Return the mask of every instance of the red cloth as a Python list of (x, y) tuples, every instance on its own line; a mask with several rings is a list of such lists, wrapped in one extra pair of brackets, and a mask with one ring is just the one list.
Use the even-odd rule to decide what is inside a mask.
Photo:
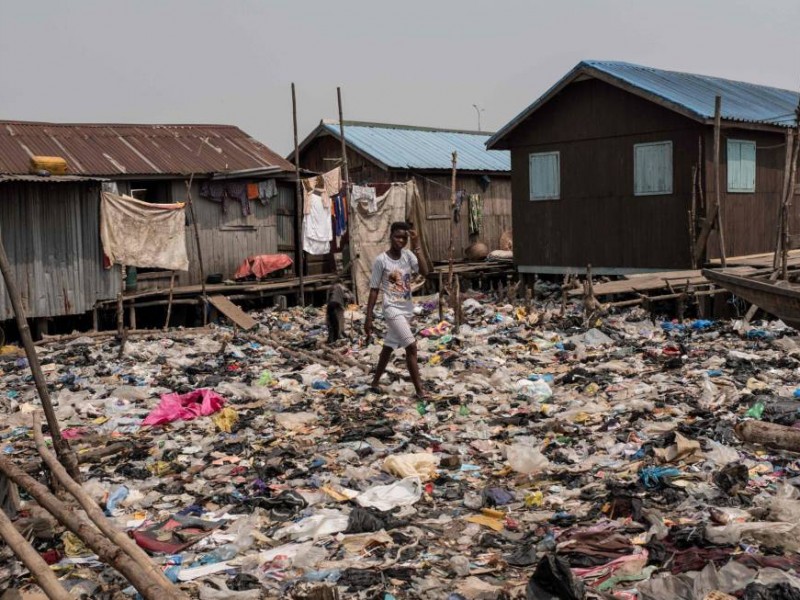
[(258, 199), (259, 193), (258, 184), (248, 183), (247, 186), (247, 199), (252, 200)]
[(258, 255), (248, 257), (240, 266), (234, 275), (234, 279), (244, 279), (251, 276), (261, 279), (271, 273), (285, 268), (293, 264), (293, 260), (288, 256), (284, 254), (272, 254), (270, 255)]
[(197, 417), (210, 415), (220, 410), (224, 405), (224, 399), (215, 392), (209, 389), (201, 389), (181, 395), (174, 393), (162, 394), (160, 404), (143, 420), (143, 425), (150, 426), (161, 425), (178, 420), (192, 420)]

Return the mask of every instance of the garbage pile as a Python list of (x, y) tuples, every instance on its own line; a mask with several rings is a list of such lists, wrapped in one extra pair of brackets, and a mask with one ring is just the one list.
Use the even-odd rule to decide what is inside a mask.
[[(799, 347), (794, 331), (775, 321), (754, 329), (734, 322), (652, 321), (642, 309), (604, 315), (587, 324), (577, 304), (563, 314), (542, 304), (514, 305), (478, 294), (464, 301), (465, 322), (457, 333), (446, 316), (440, 322), (435, 301), (417, 303), (419, 357), (431, 401), (416, 400), (399, 352), (382, 394), (369, 390), (369, 370), (381, 349), (377, 342), (365, 347), (359, 334), (364, 315), (354, 306), (345, 315), (350, 339), (325, 347), (324, 310), (310, 308), (254, 312), (268, 338), (239, 333), (220, 325), (211, 332), (173, 331), (129, 339), (122, 359), (115, 339), (86, 337), (40, 346), (40, 357), (56, 401), (57, 417), (81, 462), (84, 488), (184, 591), (202, 599), (306, 598), (581, 599), (800, 599), (800, 465), (791, 445), (800, 431)], [(131, 590), (123, 579), (25, 495), (14, 522), (75, 597), (109, 598)], [(0, 357), (1, 452), (43, 478), (33, 445), (30, 414), (39, 407), (26, 359), (4, 352)], [(6, 547), (0, 547), (0, 588), (32, 589), (32, 579)]]

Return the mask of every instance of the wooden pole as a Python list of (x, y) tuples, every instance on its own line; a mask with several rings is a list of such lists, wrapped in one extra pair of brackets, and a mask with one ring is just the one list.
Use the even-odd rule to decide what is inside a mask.
[(714, 134), (714, 167), (715, 189), (715, 201), (720, 255), (722, 268), (727, 268), (724, 231), (721, 205), (720, 158), (721, 114), (721, 96), (715, 96), (715, 103)]
[(337, 86), (337, 95), (341, 148), (344, 177), (345, 198), (348, 206), (349, 217), (348, 224), (348, 233), (351, 271), (353, 279), (353, 290), (356, 303), (359, 302), (358, 288), (355, 284), (355, 270), (352, 266), (356, 257), (358, 256), (355, 237), (354, 233), (355, 229), (355, 223), (354, 214), (355, 208), (351, 200), (351, 184), (349, 176), (349, 169), (347, 157), (347, 150), (344, 126), (341, 88)]
[(70, 600), (72, 597), (60, 583), (48, 564), (43, 560), (41, 556), (18, 531), (2, 509), (0, 512), (0, 536), (28, 570), (50, 600)]
[(126, 269), (124, 265), (120, 265), (120, 281), (121, 287), (117, 297), (117, 332), (121, 343), (122, 343), (124, 331), (124, 314), (123, 297), (126, 284)]
[(175, 278), (175, 272), (172, 270), (170, 280), (170, 286), (168, 300), (165, 322), (163, 329), (166, 331), (168, 329), (170, 320), (173, 303), (173, 298)]
[(789, 209), (791, 205), (794, 194), (798, 157), (800, 149), (800, 102), (796, 110), (796, 125), (795, 142), (792, 154), (788, 187), (783, 203), (784, 207), (784, 215), (782, 233), (782, 252), (781, 263), (782, 277), (785, 281), (788, 277), (789, 226), (790, 222)]
[(47, 511), (69, 530), (81, 539), (101, 560), (121, 573), (139, 592), (145, 600), (182, 600), (187, 597), (177, 589), (173, 592), (169, 592), (147, 574), (119, 547), (106, 538), (78, 512), (64, 503), (48, 491), (46, 487), (31, 477), (5, 456), (0, 456), (0, 470), (10, 479), (27, 492)]
[(456, 178), (457, 152), (453, 150), (452, 157), (451, 188), (451, 202), (449, 251), (448, 292), (452, 292), (453, 280), (455, 230), (456, 224), (454, 219), (456, 202)]
[(691, 265), (692, 269), (697, 269), (697, 259), (694, 245), (696, 209), (697, 203), (697, 197), (696, 193), (697, 187), (697, 175), (699, 170), (699, 166), (692, 166), (692, 181), (691, 204), (688, 212), (689, 246)]
[(145, 572), (164, 587), (166, 591), (172, 589), (173, 585), (166, 577), (161, 570), (133, 540), (115, 527), (108, 519), (100, 508), (78, 483), (73, 480), (51, 452), (47, 449), (41, 429), (40, 419), (38, 413), (34, 413), (33, 420), (33, 433), (36, 447), (39, 454), (50, 470), (54, 478), (75, 498), (91, 520), (103, 534), (116, 544)]
[(76, 482), (81, 480), (76, 456), (71, 450), (67, 441), (62, 436), (36, 350), (33, 341), (19, 290), (1, 238), (0, 239), (0, 268), (5, 284), (6, 290), (11, 302), (20, 336), (37, 390), (53, 440), (54, 448), (59, 459)]
[(299, 289), (299, 302), (301, 306), (305, 306), (304, 271), (303, 228), (303, 222), (304, 206), (302, 194), (299, 163), (300, 159), (299, 154), (297, 110), (295, 84), (291, 83), (294, 143), (295, 151), (294, 155), (295, 161), (296, 186), (295, 203), (295, 249), (296, 271), (298, 279)]
[(778, 208), (778, 216), (776, 230), (775, 252), (773, 260), (773, 268), (778, 270), (782, 267), (780, 263), (782, 254), (783, 233), (784, 206), (788, 193), (790, 177), (791, 160), (793, 152), (793, 146), (794, 138), (792, 129), (787, 129), (785, 136), (785, 156), (782, 191)]

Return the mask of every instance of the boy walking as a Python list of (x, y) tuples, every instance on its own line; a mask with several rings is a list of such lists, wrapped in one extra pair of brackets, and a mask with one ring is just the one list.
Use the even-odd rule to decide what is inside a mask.
[[(427, 396), (421, 383), (417, 358), (417, 348), (410, 324), (410, 319), (413, 315), (413, 304), (411, 296), (411, 283), (416, 274), (428, 275), (428, 269), (425, 260), (419, 261), (422, 254), (418, 235), (407, 222), (394, 222), (390, 228), (390, 245), (388, 250), (377, 257), (374, 263), (370, 280), (370, 291), (367, 308), (367, 314), (364, 328), (367, 339), (371, 337), (373, 330), (373, 313), (379, 292), (383, 292), (383, 313), (387, 328), (382, 349), (371, 386), (376, 389), (394, 350), (405, 349), (406, 364), (417, 395), (422, 398)], [(411, 240), (411, 251), (404, 249)]]

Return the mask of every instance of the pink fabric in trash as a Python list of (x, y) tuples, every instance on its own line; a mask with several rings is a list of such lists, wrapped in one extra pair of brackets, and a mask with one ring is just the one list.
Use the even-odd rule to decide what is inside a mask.
[(143, 420), (143, 425), (150, 426), (162, 425), (178, 420), (191, 420), (199, 416), (205, 416), (213, 414), (220, 410), (224, 404), (224, 399), (215, 392), (209, 389), (200, 389), (181, 395), (174, 393), (162, 394), (160, 404)]

